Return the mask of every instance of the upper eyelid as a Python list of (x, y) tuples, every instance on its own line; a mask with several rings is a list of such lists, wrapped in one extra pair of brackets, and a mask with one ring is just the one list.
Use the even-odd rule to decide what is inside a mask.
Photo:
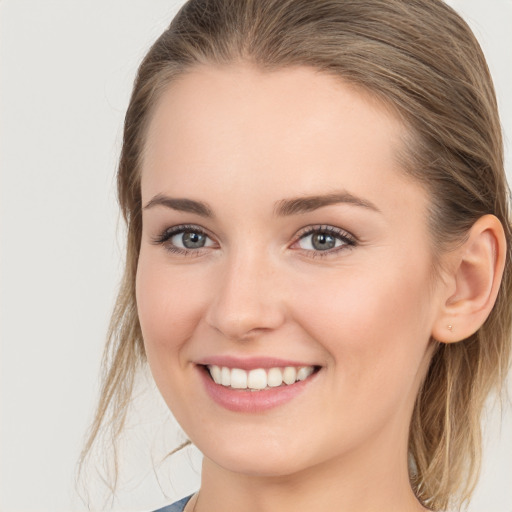
[(298, 232), (296, 236), (296, 241), (303, 237), (312, 234), (316, 232), (327, 232), (332, 234), (337, 235), (343, 238), (347, 238), (355, 243), (358, 241), (357, 237), (350, 232), (342, 228), (340, 228), (326, 224), (321, 225), (313, 225), (307, 226), (303, 228)]
[(199, 225), (193, 224), (182, 224), (173, 226), (166, 228), (162, 231), (156, 236), (152, 238), (155, 243), (166, 241), (170, 239), (173, 236), (181, 232), (190, 231), (196, 231), (207, 236), (213, 240), (216, 238), (211, 234), (209, 230)]

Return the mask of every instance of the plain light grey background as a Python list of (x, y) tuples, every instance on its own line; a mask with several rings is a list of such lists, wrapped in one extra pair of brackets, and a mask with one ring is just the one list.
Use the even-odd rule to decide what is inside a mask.
[[(123, 243), (115, 199), (114, 177), (121, 136), (122, 122), (136, 68), (149, 45), (166, 26), (182, 2), (178, 0), (0, 0), (0, 140), (1, 318), (0, 388), (1, 410), (0, 451), (0, 511), (5, 512), (58, 512), (87, 510), (73, 489), (75, 465), (98, 390), (98, 370), (107, 324), (122, 266)], [(126, 474), (114, 510), (151, 510), (197, 489), (199, 478), (199, 455), (195, 452), (176, 456), (172, 468), (159, 475), (167, 494), (164, 498), (152, 469), (153, 434), (163, 435), (171, 445), (176, 435), (173, 423), (163, 423), (166, 414), (158, 395), (140, 398), (125, 456)], [(512, 173), (511, 150), (512, 124), (512, 0), (451, 0), (451, 4), (470, 22), (485, 51), (496, 83), (506, 138), (508, 173)], [(508, 405), (501, 416), (497, 410), (489, 411), (483, 474), (470, 511), (512, 512), (512, 414)]]

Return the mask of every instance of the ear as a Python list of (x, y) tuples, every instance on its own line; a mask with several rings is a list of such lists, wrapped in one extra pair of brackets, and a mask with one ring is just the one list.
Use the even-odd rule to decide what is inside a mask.
[(506, 241), (504, 232), (501, 222), (493, 215), (486, 215), (477, 220), (472, 227), (465, 242), (453, 252), (448, 253), (449, 260), (448, 265), (450, 269), (445, 277), (442, 293), (441, 307), (432, 329), (432, 337), (440, 342), (449, 343), (456, 342), (467, 338), (476, 332), (483, 324), (489, 315), (495, 303), (503, 273), (506, 254)]

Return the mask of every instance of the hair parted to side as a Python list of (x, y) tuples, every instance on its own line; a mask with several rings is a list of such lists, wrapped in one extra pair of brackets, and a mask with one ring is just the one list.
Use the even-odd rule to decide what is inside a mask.
[(125, 120), (124, 137), (118, 173), (119, 200), (128, 231), (125, 272), (112, 318), (103, 364), (103, 385), (96, 415), (82, 457), (88, 454), (101, 429), (108, 425), (115, 439), (122, 430), (135, 376), (146, 360), (135, 300), (135, 280), (142, 230), (140, 183), (140, 169), (148, 123), (160, 94), (173, 80), (195, 66), (248, 62), (265, 72), (292, 66), (307, 66), (340, 78), (366, 91), (392, 106), (411, 130), (404, 159), (407, 172), (425, 186), (431, 198), (430, 223), (433, 249), (438, 255), (463, 238), (477, 219), (486, 214), (493, 214), (503, 223), (508, 247), (506, 267), (495, 307), (484, 325), (471, 337), (456, 344), (439, 344), (415, 404), (410, 430), (411, 484), (421, 503), (435, 511), (468, 502), (478, 476), (481, 448), (480, 419), (486, 397), (494, 389), (500, 389), (509, 367), (512, 314), (511, 233), (509, 210), (509, 194), (503, 166), (502, 136), (492, 81), (479, 44), (463, 19), (440, 0), (191, 0), (184, 5), (170, 25), (150, 49), (139, 68)]

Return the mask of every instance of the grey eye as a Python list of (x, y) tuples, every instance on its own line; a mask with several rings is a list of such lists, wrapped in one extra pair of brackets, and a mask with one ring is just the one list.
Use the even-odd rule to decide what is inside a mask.
[(339, 238), (329, 233), (323, 232), (315, 232), (304, 236), (299, 241), (299, 245), (301, 249), (320, 251), (326, 251), (345, 244), (346, 243)]
[(172, 236), (170, 241), (174, 246), (185, 249), (198, 249), (203, 247), (212, 245), (212, 241), (205, 234), (195, 231), (183, 231)]
[(311, 243), (314, 248), (318, 250), (327, 250), (335, 247), (336, 243), (336, 239), (331, 235), (323, 233), (314, 233), (312, 237)]

